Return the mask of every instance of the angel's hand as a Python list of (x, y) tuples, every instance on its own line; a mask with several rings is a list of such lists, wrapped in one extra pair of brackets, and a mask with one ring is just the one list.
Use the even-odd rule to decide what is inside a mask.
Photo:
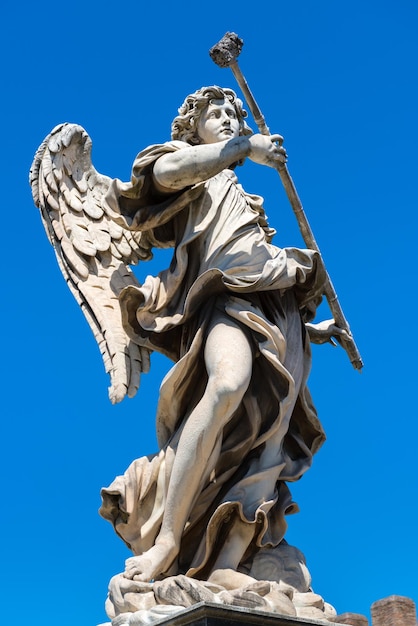
[(313, 343), (319, 344), (330, 343), (335, 346), (339, 343), (341, 346), (341, 340), (344, 336), (348, 339), (349, 335), (347, 331), (338, 327), (333, 319), (329, 319), (315, 324), (307, 323), (305, 325), (308, 331), (310, 339)]
[(285, 164), (287, 160), (287, 154), (282, 145), (283, 141), (283, 137), (277, 134), (271, 135), (263, 135), (257, 133), (249, 137), (250, 151), (248, 155), (249, 159), (257, 163), (271, 167), (276, 168)]

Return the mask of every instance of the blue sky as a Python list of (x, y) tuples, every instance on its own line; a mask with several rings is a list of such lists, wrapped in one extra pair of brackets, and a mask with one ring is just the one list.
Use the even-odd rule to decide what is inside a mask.
[[(123, 1), (108, 8), (98, 2), (54, 3), (48, 0), (40, 4), (8, 3), (3, 10), (0, 43), (3, 88), (2, 249), (3, 410), (0, 463), (4, 484), (0, 524), (2, 621), (33, 624), (69, 626), (78, 623), (95, 625), (106, 620), (103, 606), (110, 577), (121, 570), (129, 552), (98, 513), (100, 491), (135, 458), (155, 451), (154, 416), (159, 384), (170, 364), (157, 354), (136, 398), (114, 407), (107, 401), (107, 379), (92, 334), (61, 276), (32, 200), (27, 178), (33, 154), (45, 135), (58, 123), (66, 121), (81, 123), (93, 139), (93, 163), (101, 173), (127, 180), (134, 155), (147, 144), (168, 140), (171, 121), (185, 96), (204, 84), (236, 87), (229, 70), (217, 68), (209, 58), (207, 50), (231, 29), (246, 41), (239, 61), (272, 131), (283, 134), (289, 157), (288, 164), (366, 365), (361, 376), (352, 369), (342, 350), (315, 345), (310, 388), (328, 436), (309, 473), (291, 489), (302, 513), (289, 518), (288, 541), (304, 551), (316, 591), (341, 612), (368, 613), (372, 602), (394, 593), (418, 599), (416, 587), (418, 490), (417, 468), (416, 347), (415, 343), (417, 206), (417, 4), (411, 0), (309, 1), (179, 5), (166, 1), (150, 3)], [(238, 173), (246, 189), (263, 195), (271, 224), (277, 228), (276, 245), (304, 246), (276, 172), (248, 162)], [(157, 254), (154, 261), (138, 269), (139, 277), (164, 269), (170, 256)]]

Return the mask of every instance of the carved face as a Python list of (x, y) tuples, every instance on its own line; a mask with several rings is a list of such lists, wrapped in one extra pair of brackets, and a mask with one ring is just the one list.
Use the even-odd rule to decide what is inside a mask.
[(207, 144), (219, 142), (239, 136), (239, 121), (237, 117), (236, 111), (232, 103), (228, 100), (212, 100), (201, 114), (197, 127), (198, 135), (203, 143)]

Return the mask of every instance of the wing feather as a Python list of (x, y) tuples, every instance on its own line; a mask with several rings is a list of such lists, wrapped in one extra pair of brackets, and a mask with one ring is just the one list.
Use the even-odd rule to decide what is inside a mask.
[(103, 223), (99, 223), (91, 221), (88, 225), (88, 231), (93, 245), (98, 252), (104, 252), (108, 250), (110, 246), (111, 242), (109, 231), (105, 227)]
[(81, 308), (93, 332), (101, 352), (105, 368), (111, 379), (109, 395), (112, 402), (119, 402), (126, 395), (132, 397), (138, 389), (141, 371), (147, 371), (149, 367), (149, 353), (146, 349), (131, 342), (123, 329), (118, 298), (121, 289), (128, 285), (138, 285), (137, 280), (128, 265), (151, 258), (151, 246), (142, 232), (131, 232), (112, 221), (105, 211), (102, 200), (112, 180), (97, 172), (91, 162), (91, 138), (81, 126), (73, 124), (60, 124), (44, 140), (36, 153), (30, 174), (30, 182), (35, 203), (39, 208), (47, 235), (54, 248), (59, 266), (70, 289)]

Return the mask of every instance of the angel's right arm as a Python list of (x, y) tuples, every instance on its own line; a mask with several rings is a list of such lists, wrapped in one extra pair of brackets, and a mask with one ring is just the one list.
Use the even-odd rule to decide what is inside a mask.
[(211, 178), (235, 162), (247, 156), (250, 150), (248, 139), (244, 137), (239, 137), (228, 140), (210, 144), (191, 146), (186, 149), (168, 153), (162, 156), (155, 162), (153, 170), (154, 181), (158, 189), (170, 191), (180, 190)]
[(248, 157), (255, 162), (273, 167), (285, 160), (285, 150), (275, 143), (282, 138), (278, 135), (267, 136), (256, 134), (250, 137), (244, 136), (209, 144), (190, 146), (186, 149), (168, 153), (161, 156), (154, 164), (153, 173), (154, 182), (158, 190), (169, 192), (178, 191), (209, 179), (234, 163)]

